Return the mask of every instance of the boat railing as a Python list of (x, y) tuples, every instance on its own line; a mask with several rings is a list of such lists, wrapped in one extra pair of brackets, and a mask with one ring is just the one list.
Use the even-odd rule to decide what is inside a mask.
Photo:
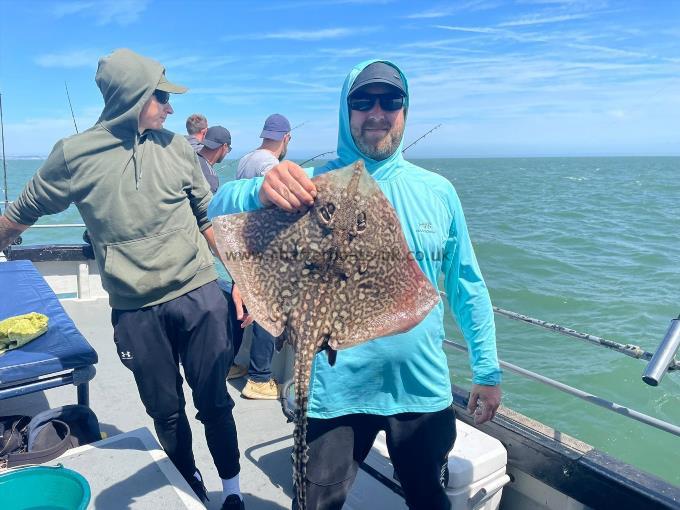
[[(494, 306), (494, 312), (498, 315), (530, 325), (547, 329), (553, 332), (581, 340), (632, 357), (649, 361), (643, 380), (649, 384), (656, 385), (667, 371), (672, 371), (680, 369), (680, 363), (674, 356), (680, 342), (680, 319), (674, 319), (664, 339), (655, 353), (648, 352), (636, 345), (630, 344), (623, 344), (587, 333), (581, 332), (559, 325), (500, 308)], [(500, 360), (501, 367), (515, 373), (621, 415), (636, 420), (674, 435), (680, 437), (680, 427), (581, 390), (510, 363)], [(445, 339), (443, 343), (458, 350), (467, 351), (467, 346)]]
[[(517, 374), (553, 388), (570, 395), (618, 414), (680, 437), (680, 427), (676, 425), (645, 414), (630, 408), (568, 385), (505, 361), (498, 360), (501, 367)], [(648, 360), (652, 359), (655, 355), (631, 344), (622, 344), (586, 333), (582, 333), (559, 325), (550, 323), (500, 308), (494, 306), (494, 312), (499, 315), (531, 325), (545, 328), (549, 330), (596, 344), (636, 358)], [(290, 397), (290, 391), (294, 381), (290, 379), (283, 384), (281, 392), (282, 410), (290, 421), (294, 419), (295, 407)], [(669, 362), (666, 354), (667, 371), (676, 370), (680, 367), (677, 359), (671, 357)], [(461, 351), (467, 352), (467, 346), (445, 339), (444, 344)], [(671, 331), (679, 336), (680, 327), (676, 327), (679, 320), (672, 320)], [(659, 351), (669, 352), (665, 340), (660, 344)]]
[[(680, 427), (640, 412), (573, 387), (550, 378), (520, 367), (511, 363), (499, 360), (499, 364), (503, 368), (573, 396), (621, 415), (641, 422), (674, 435), (680, 437)], [(467, 352), (467, 346), (445, 339), (444, 344), (461, 351)]]
[[(612, 350), (630, 357), (651, 361), (655, 353), (646, 351), (639, 346), (634, 344), (622, 344), (618, 342), (606, 339), (587, 333), (580, 332), (563, 326), (538, 319), (507, 310), (498, 307), (494, 307), (494, 312), (499, 315), (531, 325), (541, 327), (563, 335), (579, 339)], [(680, 369), (680, 362), (676, 359), (670, 359), (667, 370), (672, 371)]]
[[(501, 367), (517, 374), (581, 399), (585, 401), (621, 415), (680, 437), (680, 427), (622, 405), (592, 394), (523, 368), (511, 363), (499, 360)], [(290, 421), (294, 419), (295, 407), (290, 398), (290, 389), (293, 385), (293, 380), (291, 379), (283, 384), (281, 392), (282, 408), (284, 413)], [(518, 320), (519, 317), (529, 318), (516, 313), (494, 308), (495, 313)], [(461, 351), (467, 352), (467, 346), (445, 339), (444, 344)], [(531, 322), (521, 319), (525, 323), (539, 326), (538, 322), (543, 322), (533, 318)], [(677, 369), (677, 360), (675, 360), (674, 368)], [(548, 328), (557, 332), (558, 328)], [(599, 338), (592, 335), (586, 335), (592, 338)], [(586, 334), (579, 334), (578, 339)], [(647, 359), (646, 355), (638, 357)], [(560, 327), (563, 331), (569, 329)], [(607, 341), (608, 344), (616, 343)], [(606, 346), (611, 348), (611, 344)]]
[(85, 224), (75, 223), (73, 224), (46, 224), (34, 225), (29, 228), (85, 228)]
[[(35, 224), (30, 226), (27, 230), (32, 229), (49, 229), (72, 228), (81, 228), (85, 229), (86, 225), (83, 223), (65, 223), (63, 224)], [(20, 234), (11, 244), (15, 246), (23, 244), (23, 238)], [(11, 204), (12, 201), (5, 202), (5, 209), (7, 208), (7, 204)]]
[[(578, 389), (510, 363), (500, 360), (501, 367), (518, 374), (546, 385), (621, 415), (638, 421), (680, 437), (680, 427), (619, 404)], [(580, 332), (563, 326), (524, 315), (498, 307), (494, 307), (494, 312), (498, 315), (530, 325), (547, 329), (556, 333), (577, 339), (606, 348), (627, 356), (648, 361), (654, 361), (655, 353), (649, 352), (634, 344), (623, 344), (587, 333)], [(673, 356), (678, 348), (677, 344), (680, 338), (680, 326), (671, 334), (671, 329), (655, 354), (663, 353), (662, 367), (654, 367), (655, 378), (650, 383), (649, 368), (645, 373), (644, 381), (655, 386), (666, 371), (673, 371), (680, 370), (680, 362)], [(34, 225), (30, 228), (85, 228), (84, 224)], [(458, 350), (467, 351), (467, 346), (445, 339), (444, 343)], [(672, 325), (678, 326), (678, 320), (673, 320)], [(674, 342), (667, 342), (670, 337)]]

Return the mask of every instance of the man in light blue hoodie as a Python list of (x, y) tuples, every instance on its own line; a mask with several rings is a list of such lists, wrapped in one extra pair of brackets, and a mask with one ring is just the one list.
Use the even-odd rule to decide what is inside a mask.
[[(263, 177), (226, 183), (209, 204), (209, 217), (275, 205), (290, 212), (312, 205), (316, 191), (310, 177), (348, 165), (361, 158), (398, 214), (408, 244), (425, 275), (437, 288), (440, 272), (452, 311), (468, 344), (473, 377), (469, 408), (478, 424), (492, 419), (500, 402), (500, 372), (496, 351), (494, 317), (489, 295), (473, 251), (460, 201), (452, 184), (444, 178), (407, 162), (402, 155), (402, 139), (409, 97), (406, 76), (389, 61), (368, 61), (354, 67), (346, 78), (341, 95), (337, 159), (320, 168), (304, 169), (287, 160), (276, 166)], [(309, 394), (308, 427), (307, 504), (310, 509), (341, 509), (360, 465), (364, 461), (379, 430), (385, 430), (390, 456), (411, 509), (447, 509), (451, 507), (444, 490), (447, 459), (456, 437), (450, 378), (446, 356), (442, 348), (444, 303), (440, 302), (420, 324), (404, 334), (376, 339), (340, 353), (334, 366), (330, 366), (326, 352), (316, 354)], [(237, 291), (235, 298), (240, 317), (244, 315)]]

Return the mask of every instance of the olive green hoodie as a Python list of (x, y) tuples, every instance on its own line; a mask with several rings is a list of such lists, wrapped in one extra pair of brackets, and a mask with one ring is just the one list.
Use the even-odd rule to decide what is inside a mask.
[(43, 165), (27, 185), (18, 199), (7, 208), (6, 217), (17, 223), (31, 225), (42, 215), (58, 213), (75, 203), (87, 227), (94, 249), (104, 288), (108, 291), (111, 307), (119, 309), (135, 309), (171, 300), (216, 279), (212, 255), (201, 232), (211, 226), (206, 213), (211, 194), (193, 150), (184, 138), (164, 129), (138, 133), (139, 114), (165, 72), (159, 63), (123, 48), (100, 60), (96, 80), (104, 98), (105, 107), (97, 123), (85, 132), (59, 141)]

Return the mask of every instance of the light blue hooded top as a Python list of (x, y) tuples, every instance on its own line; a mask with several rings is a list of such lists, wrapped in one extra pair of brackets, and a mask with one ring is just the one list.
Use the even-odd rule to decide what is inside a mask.
[[(340, 103), (338, 147), (338, 158), (322, 167), (305, 169), (310, 177), (351, 164), (358, 159), (364, 159), (367, 169), (396, 210), (408, 245), (422, 270), (437, 289), (440, 272), (452, 311), (468, 345), (474, 383), (484, 385), (500, 384), (501, 377), (496, 350), (494, 317), (489, 295), (476, 260), (460, 202), (453, 185), (443, 177), (407, 162), (402, 155), (402, 143), (389, 158), (382, 161), (372, 160), (359, 151), (351, 135), (347, 99), (348, 91), (358, 75), (373, 60), (361, 63), (352, 69), (344, 82)], [(435, 412), (445, 408), (452, 403), (451, 386), (447, 359), (442, 347), (444, 336), (443, 317), (444, 305), (441, 300), (424, 320), (406, 333), (377, 339), (339, 352), (334, 366), (329, 365), (326, 352), (318, 353), (315, 358), (310, 389), (308, 416), (319, 418), (329, 418), (356, 413), (387, 415), (408, 412)], [(209, 217), (261, 208), (259, 193), (264, 177), (234, 181), (224, 184), (213, 198), (208, 210)], [(407, 91), (408, 87), (406, 77), (399, 70)]]

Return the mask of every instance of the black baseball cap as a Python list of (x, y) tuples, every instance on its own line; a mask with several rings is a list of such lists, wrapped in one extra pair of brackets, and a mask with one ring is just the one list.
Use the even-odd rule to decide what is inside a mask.
[(405, 97), (407, 97), (406, 88), (399, 71), (391, 65), (380, 61), (369, 64), (361, 71), (354, 81), (349, 91), (349, 97), (360, 88), (370, 84), (381, 83), (389, 85), (395, 88)]
[(203, 141), (201, 143), (209, 149), (213, 150), (218, 148), (225, 144), (231, 145), (231, 137), (230, 133), (225, 127), (219, 126), (215, 126), (209, 127), (207, 131)]

